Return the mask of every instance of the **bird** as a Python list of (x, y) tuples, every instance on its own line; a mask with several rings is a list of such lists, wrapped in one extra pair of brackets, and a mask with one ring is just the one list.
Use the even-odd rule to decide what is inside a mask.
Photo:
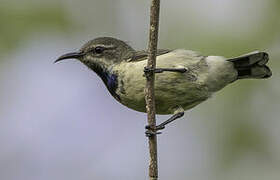
[[(144, 90), (146, 83), (146, 78), (142, 75), (146, 72), (154, 70), (155, 74), (155, 102), (156, 114), (172, 114), (172, 116), (167, 120), (155, 127), (155, 130), (163, 129), (165, 125), (183, 116), (185, 111), (190, 109), (210, 98), (216, 92), (222, 89), (226, 86), (236, 81), (244, 79), (266, 79), (272, 76), (270, 68), (266, 65), (269, 59), (268, 53), (261, 51), (256, 51), (243, 55), (231, 58), (227, 58), (222, 56), (206, 56), (196, 51), (181, 49), (169, 50), (171, 49), (158, 49), (156, 53), (156, 68), (152, 69), (146, 68), (148, 55), (148, 51), (144, 50), (137, 51), (124, 41), (111, 37), (99, 37), (89, 41), (81, 47), (79, 51), (64, 54), (56, 59), (55, 63), (68, 59), (77, 59), (100, 77), (109, 92), (118, 102), (131, 109), (141, 112), (146, 112), (146, 107)], [(151, 129), (148, 125), (146, 128)]]

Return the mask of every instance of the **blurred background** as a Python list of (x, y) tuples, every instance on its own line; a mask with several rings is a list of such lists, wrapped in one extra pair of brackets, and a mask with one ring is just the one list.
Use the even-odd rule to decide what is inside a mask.
[[(0, 175), (0, 180), (18, 180), (22, 179), (35, 180), (62, 180), (125, 179), (142, 180), (148, 178), (148, 152), (147, 139), (144, 134), (146, 122), (146, 115), (126, 108), (112, 98), (99, 78), (79, 62), (70, 60), (63, 63), (53, 64), (54, 60), (64, 53), (79, 49), (88, 40), (101, 36), (113, 36), (127, 41), (136, 49), (147, 49), (150, 1), (126, 0), (91, 0), (77, 1), (55, 0), (0, 0)], [(250, 179), (261, 180), (275, 180), (280, 178), (280, 120), (280, 94), (280, 62), (280, 0), (174, 0), (170, 1), (162, 0), (161, 8), (159, 48), (184, 48), (199, 51), (207, 55), (221, 55), (230, 57), (257, 50), (264, 50), (270, 53), (271, 60), (269, 64), (273, 72), (272, 78), (265, 80), (243, 80), (228, 86), (207, 101), (187, 112), (184, 118), (168, 126), (159, 137), (159, 165), (160, 179), (225, 180), (246, 180)], [(164, 120), (169, 116), (158, 116), (158, 123)]]

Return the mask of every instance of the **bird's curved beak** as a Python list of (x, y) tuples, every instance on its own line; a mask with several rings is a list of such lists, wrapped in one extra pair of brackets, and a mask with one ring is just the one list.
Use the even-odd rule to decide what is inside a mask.
[(61, 56), (53, 62), (56, 63), (63, 60), (68, 59), (76, 59), (81, 57), (85, 54), (81, 52), (70, 52), (72, 53), (67, 53)]

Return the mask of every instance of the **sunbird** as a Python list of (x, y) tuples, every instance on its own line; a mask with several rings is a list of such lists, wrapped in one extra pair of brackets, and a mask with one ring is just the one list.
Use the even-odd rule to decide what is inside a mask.
[[(88, 42), (78, 51), (65, 54), (59, 57), (55, 62), (61, 61), (67, 59), (77, 59), (93, 71), (101, 78), (110, 94), (120, 103), (134, 110), (142, 112), (146, 112), (146, 107), (144, 90), (146, 83), (146, 78), (143, 76), (144, 72), (153, 71), (156, 73), (155, 80), (155, 98), (156, 114), (173, 114), (170, 118), (154, 128), (155, 131), (163, 129), (165, 125), (184, 115), (184, 111), (192, 108), (211, 97), (213, 93), (217, 92), (226, 86), (240, 79), (265, 79), (271, 77), (272, 73), (268, 66), (266, 65), (269, 59), (269, 55), (265, 52), (256, 51), (240, 56), (232, 58), (226, 58), (222, 56), (206, 56), (194, 51), (182, 49), (171, 50), (167, 49), (158, 49), (156, 60), (156, 68), (152, 69), (146, 68), (148, 55), (146, 50), (137, 51), (125, 42), (116, 38), (108, 37), (99, 37)], [(151, 129), (148, 125), (146, 128)]]

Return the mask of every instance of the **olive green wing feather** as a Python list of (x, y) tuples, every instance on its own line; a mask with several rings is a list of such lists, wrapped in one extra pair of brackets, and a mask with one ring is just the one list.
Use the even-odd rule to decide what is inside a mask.
[[(144, 60), (148, 58), (148, 51), (143, 50), (141, 51), (135, 51), (135, 52), (131, 57), (126, 60), (129, 62), (135, 62)], [(165, 54), (170, 52), (172, 50), (162, 49), (158, 49), (157, 54), (157, 56)]]

